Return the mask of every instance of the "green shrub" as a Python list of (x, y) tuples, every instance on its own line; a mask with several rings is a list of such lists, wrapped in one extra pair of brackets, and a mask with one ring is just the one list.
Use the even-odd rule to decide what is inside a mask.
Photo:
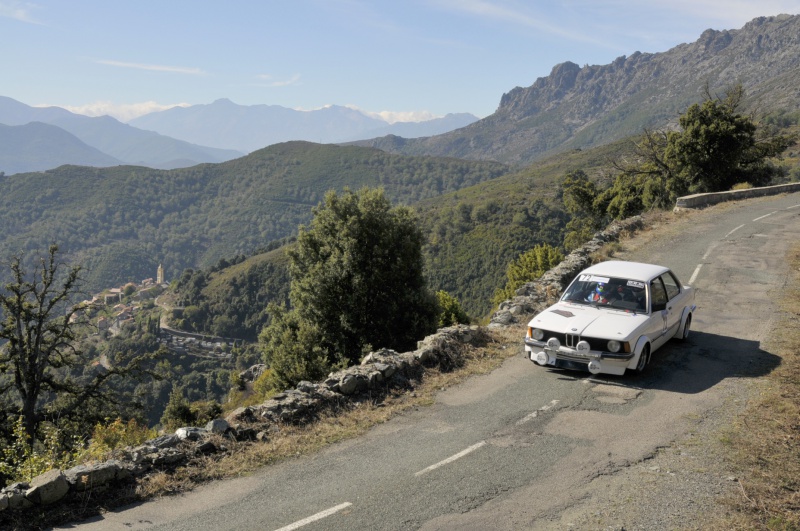
[(196, 419), (191, 409), (189, 401), (185, 398), (182, 387), (175, 387), (170, 394), (169, 400), (160, 420), (163, 429), (167, 431), (173, 431), (180, 427), (193, 425)]
[(120, 417), (107, 424), (98, 423), (94, 428), (90, 444), (81, 454), (81, 459), (101, 459), (108, 455), (111, 451), (128, 446), (136, 446), (149, 439), (156, 437), (157, 431), (140, 424), (134, 419), (124, 422)]
[[(271, 304), (267, 307), (273, 321), (260, 333), (259, 340), (262, 347), (264, 363), (270, 368), (263, 382), (259, 382), (259, 388), (265, 393), (271, 390), (279, 391), (290, 388), (303, 380), (315, 381), (327, 375), (332, 367), (327, 354), (320, 346), (320, 333), (318, 329), (300, 316), (296, 310), (288, 310), (282, 306)], [(347, 364), (342, 359), (341, 364)]]
[(438, 305), (440, 310), (438, 324), (439, 327), (446, 327), (458, 324), (469, 324), (470, 320), (469, 316), (465, 313), (461, 307), (459, 300), (443, 290), (439, 290), (436, 294)]
[(14, 424), (11, 443), (0, 451), (0, 478), (5, 482), (28, 481), (43, 473), (56, 468), (67, 469), (77, 463), (77, 453), (74, 448), (80, 445), (80, 440), (61, 441), (62, 433), (54, 426), (44, 424), (40, 426), (44, 436), (32, 445), (23, 425), (23, 419), (21, 415)]
[(563, 259), (563, 254), (556, 248), (547, 244), (541, 244), (523, 253), (515, 260), (510, 263), (507, 268), (507, 281), (505, 287), (497, 291), (492, 302), (497, 304), (514, 297), (517, 289), (527, 282), (535, 280), (542, 276), (546, 271), (559, 264)]
[(190, 403), (190, 411), (193, 417), (192, 422), (195, 425), (202, 426), (219, 417), (222, 412), (222, 408), (219, 403), (213, 400), (205, 400)]

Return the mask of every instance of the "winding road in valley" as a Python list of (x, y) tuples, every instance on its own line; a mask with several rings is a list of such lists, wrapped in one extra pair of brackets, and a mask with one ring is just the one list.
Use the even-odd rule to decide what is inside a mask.
[(768, 342), (778, 311), (774, 298), (787, 280), (786, 250), (800, 240), (800, 193), (720, 205), (681, 216), (624, 244), (621, 258), (668, 265), (683, 282), (696, 286), (698, 307), (688, 342), (671, 341), (659, 350), (644, 375), (602, 376), (540, 368), (523, 357), (521, 336), (518, 355), (508, 360), (497, 370), (440, 393), (435, 405), (403, 415), (375, 428), (365, 436), (328, 447), (317, 454), (268, 467), (246, 478), (217, 482), (179, 496), (168, 497), (111, 512), (76, 527), (109, 530), (241, 530), (574, 529), (665, 529), (701, 527), (698, 518), (714, 509), (716, 497), (737, 488), (736, 480), (703, 451), (703, 436), (741, 408), (760, 377), (774, 369), (781, 360), (769, 351)]

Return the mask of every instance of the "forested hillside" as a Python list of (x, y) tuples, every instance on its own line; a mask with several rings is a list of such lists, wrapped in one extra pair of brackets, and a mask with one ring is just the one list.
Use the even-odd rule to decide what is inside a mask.
[(442, 289), (457, 297), (466, 311), (474, 317), (483, 317), (492, 310), (491, 300), (495, 291), (504, 285), (506, 268), (511, 261), (538, 244), (546, 243), (559, 248), (563, 243), (565, 227), (570, 217), (563, 207), (559, 185), (567, 173), (581, 169), (598, 182), (607, 181), (610, 162), (632, 148), (630, 142), (624, 141), (589, 150), (576, 150), (548, 158), (523, 170), (431, 200), (424, 200), (416, 205), (424, 227), (429, 236), (429, 243), (425, 250), (429, 283), (436, 289)]
[(51, 242), (57, 242), (67, 258), (84, 265), (89, 289), (103, 288), (154, 276), (158, 263), (164, 265), (167, 280), (175, 279), (186, 268), (209, 267), (221, 259), (243, 254), (248, 256), (269, 243), (295, 233), (299, 224), (309, 221), (312, 209), (329, 189), (383, 186), (394, 203), (407, 204), (496, 178), (508, 171), (502, 164), (438, 158), (389, 155), (376, 149), (293, 142), (273, 146), (222, 164), (206, 164), (179, 170), (159, 170), (130, 166), (99, 168), (64, 166), (50, 171), (6, 176), (0, 179), (0, 222), (5, 229), (0, 237), (0, 256), (47, 248)]
[[(578, 150), (549, 158), (540, 164), (453, 192), (413, 204), (429, 242), (424, 248), (427, 278), (431, 290), (444, 290), (457, 298), (472, 317), (478, 319), (490, 312), (492, 296), (503, 285), (507, 265), (519, 255), (541, 242), (560, 247), (569, 217), (561, 201), (559, 183), (567, 172), (582, 169), (601, 182), (611, 161), (631, 146), (628, 142), (621, 142), (590, 150)], [(178, 299), (192, 307), (182, 322), (189, 329), (233, 337), (254, 338), (266, 321), (265, 304), (270, 301), (282, 302), (287, 299), (289, 278), (284, 247), (245, 259), (229, 259), (237, 263), (226, 267), (216, 266), (184, 273), (177, 287)], [(246, 285), (255, 285), (257, 294), (242, 289)], [(248, 305), (255, 298), (259, 304)]]

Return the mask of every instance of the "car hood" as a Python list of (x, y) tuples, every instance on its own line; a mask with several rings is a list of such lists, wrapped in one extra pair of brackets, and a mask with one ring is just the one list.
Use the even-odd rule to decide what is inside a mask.
[(537, 314), (529, 323), (530, 327), (566, 334), (576, 334), (589, 337), (624, 340), (629, 335), (646, 322), (649, 316), (643, 313), (637, 313), (585, 305), (558, 303)]

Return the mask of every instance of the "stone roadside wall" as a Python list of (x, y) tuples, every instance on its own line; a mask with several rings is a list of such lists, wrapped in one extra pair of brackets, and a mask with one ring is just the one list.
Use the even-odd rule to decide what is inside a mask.
[(3, 528), (3, 514), (11, 511), (38, 510), (54, 504), (83, 504), (92, 493), (117, 489), (130, 489), (136, 479), (154, 472), (173, 469), (194, 457), (227, 451), (226, 441), (264, 441), (279, 431), (282, 423), (299, 423), (312, 421), (323, 411), (341, 408), (370, 396), (379, 396), (393, 388), (408, 388), (411, 380), (420, 377), (424, 367), (437, 366), (448, 369), (458, 364), (460, 355), (464, 348), (485, 344), (487, 337), (485, 329), (477, 326), (460, 325), (441, 329), (419, 342), (417, 350), (403, 353), (385, 349), (371, 353), (358, 365), (332, 373), (322, 382), (300, 382), (296, 388), (277, 394), (262, 404), (237, 409), (225, 417), (213, 420), (204, 427), (182, 427), (173, 434), (163, 435), (137, 446), (115, 451), (108, 461), (80, 465), (66, 470), (52, 470), (27, 482), (14, 483), (0, 490), (0, 528)]
[(677, 198), (675, 210), (691, 208), (699, 208), (710, 205), (732, 200), (743, 199), (788, 193), (800, 191), (800, 183), (791, 183), (787, 184), (739, 190), (711, 193), (697, 194)]

